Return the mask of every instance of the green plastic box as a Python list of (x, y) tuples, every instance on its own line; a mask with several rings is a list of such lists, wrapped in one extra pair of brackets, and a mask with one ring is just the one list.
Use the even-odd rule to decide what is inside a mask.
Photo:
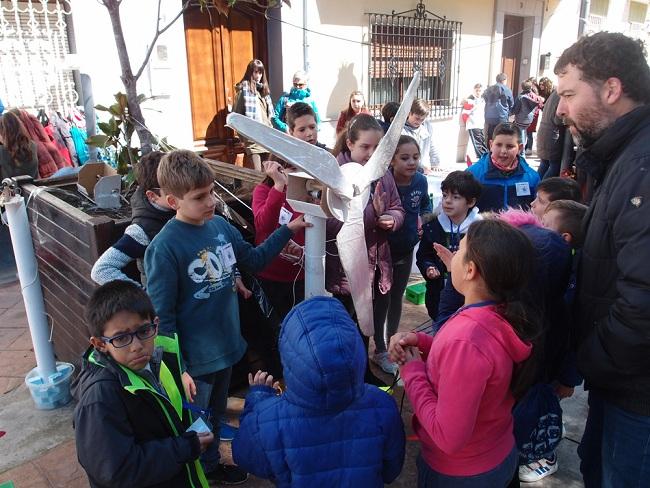
[(417, 305), (421, 305), (425, 303), (426, 283), (424, 282), (420, 282), (407, 286), (405, 293), (405, 298), (412, 303)]

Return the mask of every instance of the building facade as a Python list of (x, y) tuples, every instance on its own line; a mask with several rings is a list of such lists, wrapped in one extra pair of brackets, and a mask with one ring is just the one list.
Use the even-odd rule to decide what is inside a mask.
[[(243, 2), (227, 17), (192, 6), (159, 38), (138, 82), (138, 91), (148, 97), (142, 107), (147, 126), (175, 146), (203, 150), (218, 159), (232, 160), (238, 151), (233, 142), (234, 133), (224, 127), (225, 117), (234, 104), (235, 85), (242, 77), (247, 63), (255, 57), (266, 62), (274, 102), (291, 84), (293, 72), (304, 68), (310, 73), (310, 86), (321, 115), (321, 141), (332, 145), (337, 114), (346, 107), (350, 92), (361, 89), (373, 110), (390, 100), (398, 101), (416, 65), (424, 72), (420, 96), (430, 102), (443, 162), (464, 161), (467, 138), (459, 118), (459, 106), (475, 83), (492, 84), (497, 74), (505, 71), (514, 90), (529, 76), (554, 78), (553, 65), (563, 50), (582, 34), (602, 30), (618, 31), (648, 40), (648, 0), (474, 0), (470, 2), (399, 0), (297, 0), (264, 16), (264, 12)], [(110, 104), (116, 91), (123, 91), (117, 53), (107, 10), (98, 2), (83, 0), (0, 0), (0, 96), (7, 106), (62, 108), (78, 101), (79, 73), (90, 75), (94, 104)], [(121, 7), (122, 25), (134, 72), (140, 67), (156, 26), (157, 0), (125, 0)], [(165, 25), (179, 13), (182, 1), (161, 0), (160, 25)]]

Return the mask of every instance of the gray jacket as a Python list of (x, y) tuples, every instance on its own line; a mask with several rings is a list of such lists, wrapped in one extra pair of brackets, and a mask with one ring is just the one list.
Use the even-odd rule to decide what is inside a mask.
[(537, 136), (537, 154), (540, 159), (554, 161), (560, 161), (562, 157), (563, 145), (566, 129), (561, 118), (556, 115), (557, 108), (560, 100), (559, 96), (554, 89), (546, 101), (543, 109), (542, 116), (538, 129)]

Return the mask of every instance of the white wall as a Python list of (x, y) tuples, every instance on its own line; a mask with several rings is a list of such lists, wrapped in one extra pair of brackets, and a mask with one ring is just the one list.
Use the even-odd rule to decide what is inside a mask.
[[(501, 53), (503, 42), (503, 24), (505, 15), (518, 15), (524, 17), (523, 57), (526, 63), (521, 65), (521, 77), (552, 75), (553, 64), (563, 50), (576, 40), (580, 0), (487, 0), (468, 2), (429, 1), (425, 2), (428, 10), (448, 19), (462, 22), (460, 70), (458, 75), (460, 99), (470, 93), (474, 84), (479, 82), (486, 86), (492, 83), (501, 68)], [(348, 94), (356, 88), (368, 93), (368, 47), (360, 43), (368, 40), (368, 12), (386, 13), (406, 11), (414, 7), (416, 2), (403, 0), (361, 0), (354, 2), (343, 0), (308, 0), (308, 28), (354, 42), (309, 33), (309, 56), (312, 90), (320, 111), (326, 122), (322, 125), (320, 139), (329, 145), (333, 139), (333, 128), (339, 111), (346, 107)], [(289, 87), (292, 73), (303, 65), (303, 38), (301, 29), (283, 23), (282, 28), (282, 53), (270, 51), (270, 56), (282, 57), (285, 88)], [(436, 121), (437, 138), (441, 143), (442, 161), (449, 162), (464, 160), (466, 136), (457, 116), (450, 119)], [(291, 8), (282, 7), (282, 20), (302, 27), (303, 1), (294, 1)], [(540, 53), (552, 52), (551, 70), (543, 72), (539, 70)]]
[(563, 51), (577, 40), (578, 34), (578, 23), (580, 8), (580, 0), (549, 0), (548, 5), (548, 10), (545, 12), (543, 29), (541, 35), (540, 50), (540, 54), (551, 53), (550, 66), (548, 70), (539, 70), (537, 74), (538, 77), (546, 76), (555, 81), (557, 79), (553, 72), (553, 68)]
[[(504, 15), (508, 14), (525, 16), (524, 56), (528, 59), (527, 67), (522, 66), (522, 73), (553, 78), (552, 67), (564, 48), (568, 47), (577, 37), (580, 0), (477, 0), (470, 2), (450, 2), (446, 0), (425, 1), (428, 10), (448, 19), (462, 22), (460, 70), (458, 77), (460, 99), (469, 94), (475, 83), (490, 84), (500, 70)], [(306, 0), (308, 13), (307, 27), (317, 32), (308, 34), (311, 87), (322, 118), (320, 141), (333, 144), (334, 128), (339, 111), (345, 108), (350, 91), (358, 89), (368, 93), (368, 46), (362, 43), (368, 40), (368, 13), (386, 13), (406, 11), (414, 7), (417, 2), (410, 0)], [(139, 91), (149, 96), (167, 96), (144, 104), (144, 114), (147, 124), (155, 134), (168, 137), (171, 143), (179, 147), (193, 148), (186, 50), (182, 18), (158, 40), (158, 44), (167, 47), (167, 62), (157, 59), (155, 49), (150, 66), (139, 81)], [(108, 13), (98, 2), (87, 0), (72, 0), (75, 34), (82, 70), (92, 77), (96, 103), (110, 104), (114, 93), (124, 89), (119, 77), (120, 70)], [(294, 0), (291, 7), (284, 6), (273, 15), (281, 17), (281, 48), (275, 43), (269, 45), (269, 68), (273, 76), (275, 94), (290, 87), (292, 74), (303, 67), (303, 0)], [(132, 66), (138, 69), (155, 27), (156, 0), (125, 0), (122, 5), (122, 21)], [(436, 122), (437, 138), (441, 143), (442, 160), (447, 163), (464, 159), (466, 136), (457, 116)], [(163, 15), (167, 21), (178, 12), (179, 2), (175, 0), (163, 0)], [(552, 52), (550, 70), (539, 72), (539, 54)], [(326, 37), (318, 32), (341, 38)], [(274, 66), (281, 72), (273, 74)]]
[[(182, 17), (158, 39), (157, 45), (167, 49), (167, 61), (159, 59), (155, 48), (150, 62), (138, 82), (138, 93), (160, 98), (143, 103), (143, 113), (147, 125), (154, 134), (167, 137), (169, 142), (178, 147), (189, 148), (193, 146), (187, 63)], [(113, 95), (119, 91), (125, 91), (120, 78), (121, 72), (108, 12), (99, 2), (88, 0), (72, 0), (72, 12), (79, 63), (81, 72), (89, 74), (92, 80), (95, 104), (110, 105), (114, 100)], [(157, 0), (125, 0), (120, 9), (123, 29), (133, 71), (139, 68), (155, 31)], [(180, 2), (175, 0), (163, 0), (161, 11), (161, 24), (166, 25), (180, 10)], [(97, 112), (101, 119), (105, 113)]]
[[(308, 28), (340, 39), (327, 37), (314, 33), (308, 33), (310, 71), (311, 77), (310, 86), (324, 122), (321, 127), (320, 140), (331, 145), (334, 138), (334, 128), (339, 111), (346, 107), (349, 93), (357, 88), (368, 94), (368, 46), (361, 43), (368, 41), (368, 13), (386, 13), (406, 11), (413, 8), (417, 2), (409, 0), (361, 0), (354, 2), (346, 0), (308, 0)], [(492, 31), (493, 1), (489, 0), (453, 3), (442, 0), (426, 2), (427, 9), (448, 19), (463, 22), (459, 82), (459, 94), (461, 98), (470, 93), (473, 85), (478, 82), (488, 83), (489, 47)], [(289, 89), (292, 73), (303, 66), (303, 30), (283, 23), (282, 28), (282, 53), (269, 49), (271, 66), (274, 58), (282, 57), (284, 86)], [(445, 161), (455, 161), (459, 145), (464, 152), (464, 134), (460, 134), (457, 117), (443, 121), (437, 122), (438, 140), (455, 142), (441, 147)], [(283, 7), (281, 13), (283, 21), (302, 27), (303, 17), (303, 1), (293, 1), (291, 8)]]

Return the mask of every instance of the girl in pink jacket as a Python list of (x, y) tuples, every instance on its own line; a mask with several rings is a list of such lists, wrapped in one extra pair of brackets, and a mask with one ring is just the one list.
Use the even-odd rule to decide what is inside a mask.
[(422, 448), (418, 463), (419, 487), (445, 486), (482, 487), (504, 487), (513, 477), (518, 464), (511, 411), (517, 397), (523, 394), (533, 378), (534, 363), (530, 359), (532, 347), (530, 342), (538, 333), (536, 322), (519, 295), (533, 270), (534, 254), (532, 244), (525, 234), (503, 221), (484, 220), (472, 223), (451, 262), (451, 277), (453, 285), (465, 298), (465, 303), (434, 337), (420, 333), (403, 333), (392, 337), (390, 351), (392, 359), (402, 365), (400, 372), (404, 380), (406, 393), (414, 408), (413, 427), (421, 442)]

